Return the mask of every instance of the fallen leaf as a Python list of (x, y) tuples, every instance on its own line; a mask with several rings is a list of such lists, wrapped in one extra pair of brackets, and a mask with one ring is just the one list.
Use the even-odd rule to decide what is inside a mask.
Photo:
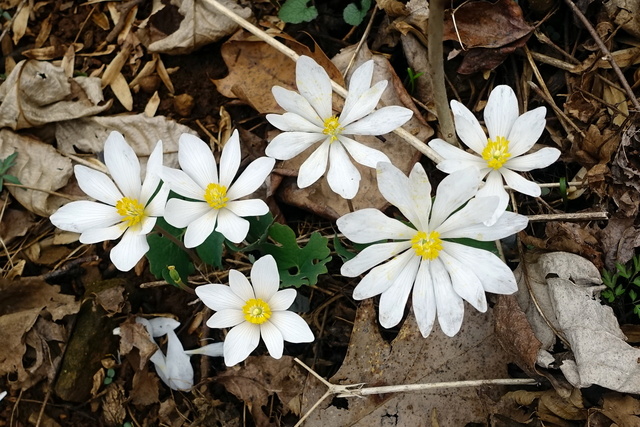
[(604, 257), (604, 262), (607, 269), (611, 271), (616, 271), (615, 263), (626, 264), (635, 255), (635, 248), (640, 246), (640, 230), (634, 226), (634, 218), (619, 218), (615, 217), (609, 219), (606, 226), (599, 234), (605, 252)]
[(622, 29), (636, 37), (640, 37), (640, 3), (634, 0), (612, 0), (602, 4), (603, 10), (607, 13), (614, 24), (621, 26)]
[(604, 396), (604, 401), (602, 405), (602, 413), (615, 422), (618, 427), (636, 427), (640, 425), (640, 400), (632, 396), (615, 394), (610, 393)]
[(132, 383), (131, 398), (134, 405), (147, 406), (158, 402), (159, 394), (159, 385), (158, 383), (159, 379), (157, 375), (146, 370), (137, 370), (134, 374)]

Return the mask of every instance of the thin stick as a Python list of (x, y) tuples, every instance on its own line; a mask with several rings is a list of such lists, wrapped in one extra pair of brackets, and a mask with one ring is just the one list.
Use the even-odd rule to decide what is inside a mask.
[(365, 42), (369, 34), (373, 24), (376, 12), (378, 11), (378, 6), (379, 5), (375, 4), (373, 9), (368, 23), (365, 29), (364, 33), (355, 49), (354, 53), (346, 69), (345, 70), (344, 74), (347, 75), (350, 69), (355, 61), (357, 55), (360, 50)]
[(20, 184), (6, 183), (6, 182), (2, 185), (9, 187), (13, 187), (42, 192), (52, 195), (68, 199), (69, 200), (76, 201), (81, 200), (85, 200), (85, 198), (68, 195), (61, 193), (29, 186), (24, 185)]
[(605, 220), (609, 219), (607, 212), (583, 212), (581, 213), (570, 213), (552, 214), (530, 215), (527, 216), (530, 222), (557, 221), (582, 221)]
[(597, 33), (596, 31), (589, 21), (576, 5), (574, 4), (572, 0), (565, 0), (565, 2), (583, 24), (594, 40), (603, 54), (605, 59), (610, 63), (619, 80), (637, 112), (640, 112), (640, 104), (623, 73), (614, 59), (611, 53)]

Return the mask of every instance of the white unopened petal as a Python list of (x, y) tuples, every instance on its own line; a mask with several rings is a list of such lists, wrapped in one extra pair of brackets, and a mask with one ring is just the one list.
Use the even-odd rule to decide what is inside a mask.
[(519, 115), (518, 102), (515, 94), (509, 86), (501, 85), (494, 88), (490, 94), (484, 113), (485, 122), (488, 130), (490, 139), (495, 141), (498, 136), (507, 138), (509, 135), (513, 126)]
[(468, 168), (468, 169), (455, 172), (447, 176), (441, 181), (436, 190), (436, 196), (433, 205), (431, 214), (430, 225), (431, 230), (438, 229), (443, 222), (455, 211), (472, 197), (475, 195), (481, 182), (481, 176), (479, 171), (475, 168)]
[(137, 235), (127, 230), (122, 237), (121, 241), (111, 250), (110, 256), (111, 260), (118, 270), (127, 272), (132, 269), (144, 255), (149, 250), (149, 246), (145, 235)]
[(266, 302), (270, 301), (279, 289), (280, 282), (280, 278), (277, 265), (275, 259), (270, 255), (266, 255), (257, 260), (253, 265), (251, 271), (251, 279), (255, 292), (256, 297)]
[(450, 173), (472, 167), (482, 169), (486, 167), (486, 162), (482, 158), (460, 149), (440, 139), (434, 139), (429, 142), (428, 145), (441, 156), (444, 160), (436, 165), (438, 169), (446, 173)]
[(504, 167), (516, 171), (529, 171), (535, 169), (543, 168), (548, 166), (555, 162), (559, 157), (561, 153), (558, 149), (550, 147), (545, 147), (533, 153), (510, 159), (504, 164)]
[(104, 203), (114, 206), (123, 196), (112, 180), (105, 174), (81, 165), (76, 165), (74, 168), (75, 175), (79, 186), (86, 194), (95, 199)]
[(244, 274), (234, 269), (229, 269), (229, 286), (232, 292), (233, 292), (243, 301), (247, 301), (256, 297), (253, 286), (251, 284)]
[(439, 258), (443, 263), (450, 276), (453, 288), (457, 294), (469, 303), (480, 312), (484, 312), (488, 309), (484, 289), (480, 280), (474, 272), (468, 265), (465, 265), (455, 258), (446, 252), (450, 242), (443, 242), (443, 249), (440, 253)]
[(277, 103), (285, 110), (299, 115), (314, 124), (324, 129), (324, 119), (320, 117), (311, 105), (308, 100), (298, 93), (275, 85), (272, 89), (272, 93)]
[(239, 309), (223, 309), (213, 314), (206, 323), (208, 328), (227, 328), (236, 326), (245, 321), (244, 313)]
[(241, 160), (241, 154), (239, 137), (237, 129), (236, 131), (235, 129), (231, 136), (225, 144), (222, 151), (220, 161), (219, 184), (227, 188), (228, 188), (238, 172)]
[(265, 181), (267, 177), (271, 172), (275, 164), (275, 159), (268, 157), (260, 157), (249, 164), (232, 185), (228, 188), (227, 197), (231, 200), (235, 200), (248, 195), (256, 191)]
[(248, 199), (244, 200), (236, 200), (228, 202), (226, 208), (234, 213), (238, 216), (242, 217), (253, 216), (259, 216), (267, 214), (269, 211), (268, 205), (262, 200), (258, 199)]
[(330, 145), (327, 139), (304, 161), (300, 168), (298, 176), (297, 183), (300, 188), (305, 188), (316, 182), (325, 172), (327, 165)]
[(321, 118), (329, 118), (332, 114), (332, 94), (331, 81), (325, 69), (318, 64), (311, 58), (307, 56), (300, 56), (296, 63), (296, 85), (300, 93), (311, 105)]
[(226, 239), (236, 244), (242, 242), (247, 236), (249, 229), (249, 222), (227, 209), (221, 209), (218, 214), (216, 231), (224, 235)]
[(434, 286), (434, 293), (437, 309), (437, 315), (439, 324), (443, 332), (448, 336), (453, 337), (460, 329), (464, 316), (464, 307), (462, 299), (453, 289), (450, 277), (444, 266), (440, 260), (437, 258), (430, 262), (430, 270), (432, 279)]
[(409, 187), (409, 178), (396, 167), (390, 163), (380, 162), (377, 167), (378, 188), (385, 199), (398, 208), (405, 217), (414, 225), (418, 224), (420, 220), (420, 215), (417, 211), (417, 207), (414, 200), (412, 199)]
[[(179, 163), (183, 171), (199, 185), (203, 190), (209, 183), (218, 183), (217, 165), (211, 149), (206, 143), (196, 136), (187, 133), (180, 135), (178, 157), (179, 155)], [(188, 197), (194, 197), (187, 194), (182, 194)]]
[(165, 375), (168, 382), (166, 382), (169, 387), (176, 390), (189, 390), (193, 385), (194, 372), (188, 356), (184, 351), (182, 344), (173, 330), (168, 331), (167, 355), (165, 360), (166, 368)]
[(202, 301), (206, 305), (214, 311), (220, 311), (228, 309), (235, 309), (240, 311), (246, 302), (230, 289), (230, 287), (222, 284), (209, 284), (196, 287), (195, 290), (196, 294)]
[(111, 226), (121, 221), (121, 217), (113, 206), (111, 206), (91, 201), (74, 201), (63, 206), (59, 209), (50, 217), (50, 221), (57, 227), (63, 230), (79, 233), (95, 228), (102, 228)]
[(405, 308), (408, 298), (416, 277), (421, 258), (416, 256), (409, 259), (409, 261), (396, 278), (392, 286), (386, 291), (381, 294), (379, 309), (379, 322), (385, 328), (391, 328), (397, 325), (401, 320), (404, 314)]
[(140, 199), (141, 181), (141, 173), (139, 161), (134, 151), (126, 142), (124, 138), (120, 133), (112, 131), (104, 144), (104, 153), (105, 163), (114, 181), (125, 196), (137, 199)]
[(430, 272), (429, 261), (422, 260), (420, 265), (413, 288), (412, 300), (415, 317), (422, 335), (425, 339), (431, 333), (436, 316), (436, 305), (434, 291), (434, 286)]
[(223, 356), (223, 352), (224, 344), (223, 342), (219, 342), (215, 343), (212, 343), (196, 349), (190, 350), (186, 350), (184, 354), (191, 355), (205, 355), (211, 357), (218, 357)]
[(388, 239), (410, 239), (416, 234), (416, 230), (395, 219), (388, 217), (378, 210), (373, 208), (366, 208), (345, 215), (337, 219), (337, 225), (340, 231), (351, 241), (357, 243), (368, 243)]
[(272, 310), (273, 311), (280, 311), (287, 310), (293, 303), (297, 295), (296, 289), (285, 289), (277, 292), (267, 302)]
[(360, 300), (372, 297), (388, 290), (393, 284), (402, 271), (411, 260), (416, 257), (414, 251), (409, 250), (397, 256), (388, 262), (372, 269), (360, 282), (353, 291), (353, 299)]
[[(150, 335), (155, 338), (156, 337), (160, 337), (166, 335), (170, 331), (174, 330), (181, 324), (176, 320), (169, 317), (157, 317), (150, 319), (148, 319), (148, 323), (150, 331)], [(140, 317), (136, 317), (136, 322), (141, 323), (138, 319), (143, 319)]]
[(277, 327), (281, 333), (285, 341), (293, 343), (302, 343), (311, 342), (314, 340), (314, 336), (307, 323), (300, 316), (293, 312), (289, 311), (277, 311), (272, 313), (272, 316), (269, 321)]
[(361, 177), (360, 173), (351, 161), (344, 147), (339, 143), (330, 144), (329, 159), (329, 170), (327, 176), (328, 183), (331, 189), (345, 199), (352, 199), (357, 194)]
[(326, 140), (327, 136), (321, 133), (297, 132), (284, 132), (273, 138), (265, 150), (265, 154), (270, 157), (280, 160), (288, 160), (298, 155), (311, 146), (319, 141)]
[(509, 151), (512, 157), (516, 157), (530, 150), (541, 135), (546, 125), (546, 118), (545, 120), (546, 111), (546, 107), (539, 107), (531, 111), (526, 112), (517, 118), (507, 138), (509, 142)]
[[(377, 105), (387, 85), (387, 80), (377, 82), (374, 86), (372, 86), (358, 96), (354, 94), (354, 96), (347, 96), (343, 110), (339, 118), (341, 125), (345, 126), (345, 130), (353, 122), (364, 117), (373, 111)], [(356, 132), (348, 131), (347, 134), (351, 134)]]
[(282, 131), (289, 132), (294, 132), (292, 131), (315, 133), (322, 134), (323, 128), (311, 122), (298, 114), (289, 112), (285, 112), (283, 115), (273, 114), (267, 114), (265, 118), (275, 127)]
[(347, 137), (340, 135), (339, 140), (352, 158), (360, 164), (373, 168), (380, 162), (390, 162), (390, 161), (386, 154), (376, 149), (367, 146)]
[(382, 135), (391, 132), (406, 123), (412, 117), (413, 112), (405, 107), (395, 106), (388, 106), (375, 111), (363, 118), (344, 127), (344, 134), (369, 135)]
[(226, 366), (232, 366), (246, 359), (249, 355), (258, 345), (260, 338), (260, 326), (248, 322), (244, 322), (232, 328), (227, 334), (224, 345), (224, 358)]
[(284, 347), (284, 342), (282, 334), (276, 326), (272, 323), (268, 321), (260, 325), (260, 333), (263, 340), (271, 357), (277, 359), (281, 359)]
[(167, 222), (177, 228), (184, 228), (199, 218), (209, 213), (214, 210), (205, 202), (197, 202), (173, 198), (168, 200), (165, 208), (164, 217)]
[(403, 241), (401, 242), (393, 242), (381, 243), (369, 246), (364, 249), (355, 257), (344, 263), (341, 269), (341, 275), (348, 277), (356, 277), (369, 269), (407, 249), (411, 247), (410, 241)]
[(487, 176), (484, 185), (477, 191), (476, 198), (485, 197), (497, 196), (499, 200), (495, 207), (495, 211), (492, 217), (484, 223), (489, 226), (494, 224), (497, 220), (505, 211), (509, 202), (509, 196), (504, 188), (502, 174), (497, 170), (492, 170)]
[(167, 202), (167, 198), (170, 192), (170, 188), (167, 184), (163, 184), (161, 188), (153, 198), (149, 204), (145, 208), (145, 214), (152, 217), (159, 217), (164, 216), (164, 212)]
[(539, 197), (541, 194), (541, 190), (538, 184), (532, 181), (527, 180), (519, 174), (510, 170), (506, 168), (501, 168), (500, 172), (503, 176), (508, 186), (517, 191), (524, 194), (534, 197)]
[(163, 167), (161, 177), (164, 182), (169, 185), (170, 189), (176, 193), (192, 199), (204, 201), (205, 190), (208, 184), (208, 183), (203, 186), (197, 183), (188, 175), (182, 170), (165, 167)]
[(481, 154), (487, 144), (487, 137), (475, 115), (465, 106), (458, 101), (452, 100), (450, 104), (454, 117), (456, 132), (464, 144), (478, 154)]
[(184, 241), (185, 247), (190, 248), (197, 247), (205, 241), (214, 230), (220, 211), (214, 209), (210, 209), (205, 214), (199, 217), (187, 225), (187, 230), (184, 236)]

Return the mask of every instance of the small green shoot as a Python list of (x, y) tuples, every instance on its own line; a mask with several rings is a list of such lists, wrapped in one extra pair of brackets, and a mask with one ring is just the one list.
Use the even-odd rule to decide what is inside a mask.
[[(368, 12), (371, 6), (371, 0), (361, 0), (355, 3), (351, 3), (347, 5), (343, 12), (343, 18), (346, 23), (353, 26), (357, 26), (362, 23)], [(360, 2), (360, 8), (355, 4)]]
[(601, 293), (601, 297), (610, 305), (611, 305), (621, 321), (626, 322), (629, 315), (633, 312), (640, 320), (640, 256), (636, 254), (627, 265), (616, 263), (616, 272), (602, 271), (602, 280), (607, 289)]
[(114, 369), (110, 368), (111, 369), (108, 369), (105, 377), (103, 381), (104, 386), (105, 385), (108, 385), (112, 383), (114, 379), (116, 373)]
[(411, 95), (415, 92), (415, 85), (418, 78), (424, 74), (423, 72), (416, 73), (411, 67), (407, 67), (407, 76), (405, 79), (405, 86), (408, 90)]
[(0, 161), (0, 189), (1, 191), (5, 181), (13, 184), (22, 185), (18, 178), (14, 176), (7, 173), (8, 169), (15, 165), (15, 160), (18, 154), (19, 153), (15, 152), (4, 159)]
[(286, 0), (280, 9), (278, 16), (281, 20), (288, 23), (297, 24), (304, 22), (310, 22), (318, 16), (318, 10), (313, 6), (308, 6), (309, 0)]

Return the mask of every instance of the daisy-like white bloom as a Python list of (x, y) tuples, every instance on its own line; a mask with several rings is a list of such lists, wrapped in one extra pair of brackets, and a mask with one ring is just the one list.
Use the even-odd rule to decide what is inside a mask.
[(478, 191), (478, 197), (487, 196), (497, 196), (499, 200), (494, 214), (487, 224), (491, 224), (507, 208), (509, 197), (503, 186), (503, 181), (514, 190), (533, 197), (539, 197), (541, 193), (540, 187), (535, 183), (522, 177), (518, 172), (547, 167), (559, 158), (560, 152), (557, 148), (546, 147), (530, 154), (526, 154), (540, 137), (545, 127), (546, 107), (539, 107), (519, 116), (517, 97), (509, 86), (499, 85), (491, 92), (484, 111), (484, 118), (489, 135), (488, 139), (480, 124), (472, 112), (459, 102), (452, 100), (451, 104), (457, 133), (461, 140), (476, 154), (472, 154), (457, 148), (440, 139), (434, 139), (428, 143), (444, 160), (437, 165), (438, 169), (450, 173), (470, 167), (477, 167), (486, 179), (486, 184)]
[(197, 287), (195, 291), (204, 304), (217, 312), (206, 322), (209, 328), (230, 328), (224, 343), (224, 358), (226, 366), (232, 366), (246, 359), (257, 346), (261, 336), (271, 356), (277, 359), (281, 358), (285, 341), (296, 343), (313, 342), (314, 336), (307, 324), (298, 314), (287, 310), (294, 301), (297, 293), (294, 289), (279, 290), (280, 278), (275, 260), (270, 254), (256, 261), (251, 270), (251, 282), (241, 273), (234, 269), (229, 270), (229, 286), (218, 284), (211, 284)]
[(111, 132), (104, 145), (104, 154), (105, 162), (111, 178), (105, 174), (81, 165), (76, 165), (74, 169), (78, 184), (85, 193), (98, 201), (74, 201), (63, 206), (50, 217), (51, 222), (60, 229), (80, 233), (80, 242), (88, 244), (117, 239), (122, 236), (121, 241), (111, 250), (110, 257), (114, 265), (121, 271), (130, 271), (150, 248), (145, 237), (156, 224), (156, 218), (162, 216), (169, 191), (168, 186), (164, 185), (158, 190), (162, 165), (162, 141), (158, 142), (148, 160), (144, 183), (141, 183), (140, 163), (135, 153), (119, 132)]
[(206, 143), (195, 136), (188, 134), (180, 135), (178, 156), (181, 170), (164, 167), (162, 176), (163, 180), (168, 183), (172, 191), (193, 200), (170, 199), (167, 203), (164, 217), (169, 224), (179, 228), (187, 227), (183, 242), (187, 248), (195, 247), (203, 243), (214, 230), (223, 234), (225, 238), (234, 243), (239, 243), (246, 238), (249, 228), (249, 222), (241, 217), (265, 215), (269, 210), (267, 204), (261, 199), (238, 200), (256, 191), (260, 187), (272, 170), (275, 163), (274, 159), (267, 157), (261, 157), (249, 164), (242, 174), (234, 181), (241, 162), (241, 154), (239, 137), (236, 129), (222, 150), (219, 170), (212, 152)]
[(518, 289), (512, 270), (491, 252), (460, 244), (449, 239), (468, 238), (480, 241), (492, 241), (506, 237), (525, 228), (528, 221), (524, 216), (506, 211), (492, 227), (483, 224), (494, 212), (496, 197), (473, 198), (480, 182), (478, 170), (474, 168), (454, 173), (446, 177), (437, 188), (433, 206), (431, 198), (431, 186), (422, 165), (416, 164), (408, 177), (390, 163), (380, 163), (377, 168), (379, 189), (386, 200), (397, 207), (413, 226), (388, 217), (376, 209), (363, 209), (343, 216), (337, 220), (338, 229), (354, 243), (370, 243), (386, 239), (390, 241), (369, 246), (342, 266), (341, 275), (355, 277), (375, 266), (356, 287), (352, 296), (359, 301), (380, 294), (379, 322), (385, 329), (398, 325), (403, 315), (405, 306), (412, 288), (413, 309), (422, 335), (426, 338), (432, 329), (436, 314), (442, 331), (450, 337), (460, 330), (464, 313), (463, 299), (480, 311), (487, 310), (485, 291), (500, 294), (510, 294)]
[(412, 116), (411, 110), (398, 106), (390, 106), (374, 111), (387, 85), (387, 80), (380, 81), (371, 87), (374, 64), (373, 60), (367, 61), (354, 71), (350, 80), (348, 93), (341, 115), (335, 115), (332, 109), (332, 91), (330, 78), (325, 70), (309, 57), (301, 56), (296, 63), (296, 83), (299, 93), (277, 86), (273, 87), (272, 92), (278, 104), (288, 112), (281, 115), (269, 114), (265, 117), (273, 126), (285, 132), (275, 137), (267, 147), (266, 154), (280, 160), (289, 160), (318, 142), (323, 141), (301, 166), (297, 181), (299, 188), (308, 187), (319, 179), (325, 172), (329, 163), (327, 178), (330, 188), (345, 199), (352, 199), (357, 194), (361, 177), (349, 156), (358, 163), (373, 168), (381, 161), (390, 162), (384, 153), (355, 141), (346, 135), (381, 135), (392, 131), (407, 122)]

